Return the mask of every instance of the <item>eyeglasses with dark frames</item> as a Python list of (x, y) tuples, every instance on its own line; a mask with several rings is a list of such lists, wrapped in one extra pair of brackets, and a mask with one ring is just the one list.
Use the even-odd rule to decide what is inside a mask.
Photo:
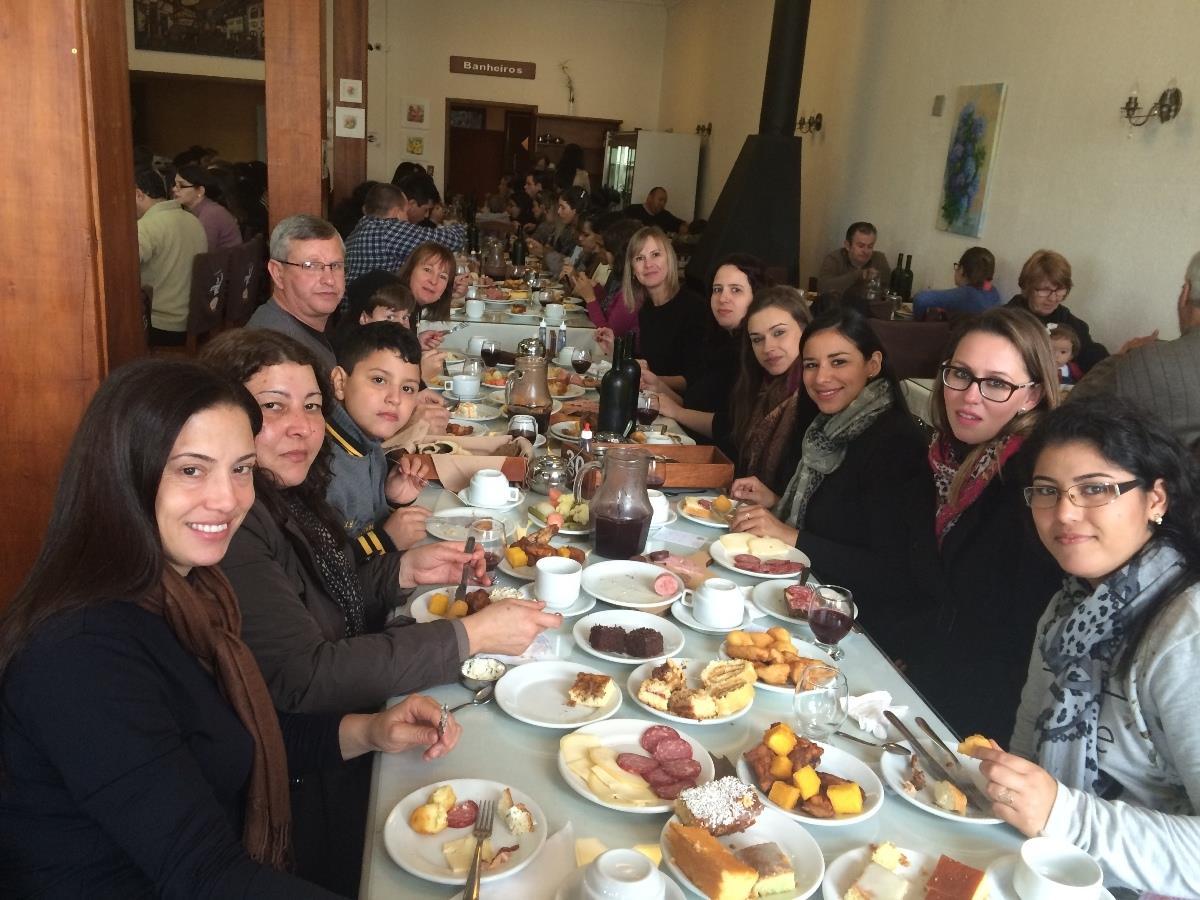
[(1016, 390), (1037, 385), (1037, 380), (1019, 384), (1014, 384), (1004, 379), (992, 376), (976, 377), (969, 369), (945, 363), (939, 367), (939, 377), (944, 386), (956, 391), (967, 391), (973, 384), (978, 385), (981, 396), (989, 401), (1001, 403), (1008, 401)]
[(345, 264), (341, 261), (326, 263), (311, 260), (307, 260), (299, 262), (293, 262), (282, 259), (275, 259), (274, 261), (287, 265), (302, 269), (305, 273), (312, 274), (322, 273), (328, 271), (332, 274), (337, 274), (344, 271)]
[(1082, 508), (1095, 508), (1115, 502), (1121, 496), (1131, 490), (1142, 486), (1141, 478), (1122, 482), (1086, 482), (1074, 485), (1064, 490), (1049, 484), (1037, 484), (1023, 489), (1026, 504), (1031, 508), (1038, 509), (1047, 509), (1056, 508), (1061, 498), (1065, 495), (1073, 505)]

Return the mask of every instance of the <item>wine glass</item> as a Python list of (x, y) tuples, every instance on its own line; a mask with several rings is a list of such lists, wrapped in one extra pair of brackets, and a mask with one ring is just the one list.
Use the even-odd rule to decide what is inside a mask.
[(480, 356), (484, 365), (489, 368), (495, 368), (498, 359), (499, 345), (497, 341), (488, 339), (483, 341), (480, 345)]
[(461, 374), (471, 376), (482, 377), (483, 371), (483, 363), (480, 359), (472, 357), (467, 357), (464, 361), (460, 370)]
[(484, 558), (487, 571), (493, 571), (503, 557), (508, 543), (508, 527), (505, 522), (497, 518), (475, 520), (469, 527), (467, 536), (475, 538), (475, 547), (484, 550)]
[(835, 667), (827, 664), (812, 664), (803, 669), (796, 681), (794, 705), (798, 728), (810, 740), (828, 740), (847, 718), (847, 703), (850, 689), (845, 674)]
[(638, 400), (636, 414), (637, 421), (644, 426), (649, 426), (658, 418), (660, 405), (658, 393), (642, 390), (638, 395)]
[(590, 368), (593, 361), (593, 355), (590, 349), (582, 348), (576, 348), (572, 355), (571, 362), (572, 366), (576, 373), (581, 375), (587, 372)]
[(850, 631), (855, 621), (857, 609), (853, 601), (853, 594), (849, 589), (833, 585), (822, 585), (817, 588), (809, 607), (808, 622), (810, 627), (817, 639), (817, 645), (833, 659), (838, 661), (844, 657), (844, 653), (837, 645)]

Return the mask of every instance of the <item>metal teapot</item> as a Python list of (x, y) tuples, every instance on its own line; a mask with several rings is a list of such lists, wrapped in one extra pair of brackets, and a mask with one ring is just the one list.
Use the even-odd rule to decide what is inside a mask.
[(551, 489), (557, 488), (565, 493), (570, 491), (573, 483), (565, 460), (561, 457), (546, 454), (531, 462), (528, 468), (524, 484), (526, 489), (541, 494), (548, 495)]

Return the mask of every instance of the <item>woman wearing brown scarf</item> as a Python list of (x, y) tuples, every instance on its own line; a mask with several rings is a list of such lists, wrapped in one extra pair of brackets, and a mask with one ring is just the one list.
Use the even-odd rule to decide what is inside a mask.
[(93, 897), (188, 896), (323, 897), (334, 895), (289, 875), (289, 775), (369, 753), (423, 747), (429, 760), (453, 748), (460, 730), (452, 721), (440, 737), (438, 704), (415, 696), (378, 715), (314, 716), (277, 714), (253, 657), (239, 637), (240, 613), (228, 583), (216, 567), (253, 500), (254, 434), (262, 418), (246, 392), (203, 367), (185, 362), (144, 361), (123, 368), (102, 385), (85, 414), (69, 452), (44, 548), (0, 624), (0, 895), (68, 894)]

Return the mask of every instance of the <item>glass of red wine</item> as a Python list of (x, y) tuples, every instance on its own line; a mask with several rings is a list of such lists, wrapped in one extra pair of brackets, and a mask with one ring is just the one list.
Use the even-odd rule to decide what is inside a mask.
[(575, 372), (581, 375), (587, 372), (591, 367), (593, 360), (592, 351), (585, 348), (576, 348), (572, 354), (571, 363)]
[(489, 368), (495, 368), (500, 345), (494, 340), (484, 340), (480, 346), (480, 354), (484, 365)]
[(494, 570), (504, 556), (508, 541), (508, 528), (505, 522), (497, 518), (474, 520), (468, 530), (468, 537), (475, 537), (475, 546), (484, 551), (486, 569), (490, 572)]
[(636, 420), (644, 426), (648, 426), (655, 422), (659, 415), (659, 398), (657, 392), (643, 391), (638, 393), (638, 403), (636, 413)]
[(515, 415), (510, 418), (508, 426), (508, 435), (512, 437), (522, 437), (534, 444), (538, 436), (538, 429), (536, 419), (530, 415)]
[(849, 589), (833, 585), (822, 585), (817, 588), (809, 607), (808, 622), (820, 648), (829, 654), (832, 659), (839, 660), (844, 657), (844, 653), (837, 644), (851, 631), (856, 617), (857, 610), (853, 600), (853, 594)]

